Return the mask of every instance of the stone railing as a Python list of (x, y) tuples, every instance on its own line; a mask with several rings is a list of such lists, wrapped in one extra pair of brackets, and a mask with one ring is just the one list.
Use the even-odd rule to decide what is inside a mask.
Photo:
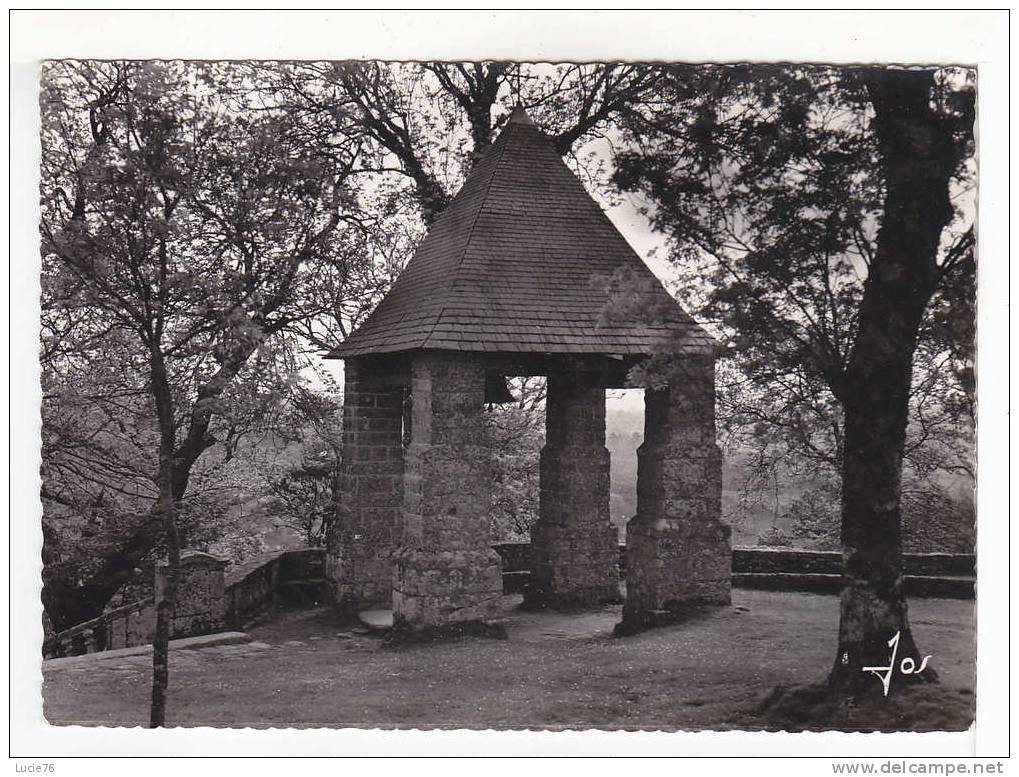
[[(270, 610), (282, 605), (318, 602), (324, 587), (324, 550), (312, 548), (274, 552), (228, 568), (225, 561), (209, 554), (192, 551), (182, 553), (177, 598), (171, 636), (178, 638), (212, 633), (231, 628), (242, 628)], [(46, 658), (62, 657), (151, 644), (155, 629), (155, 596), (104, 612), (101, 616), (61, 632), (45, 641), (42, 652)], [(162, 562), (156, 566), (155, 588), (157, 597), (165, 585), (167, 566)]]
[(43, 648), (45, 658), (78, 655), (151, 643), (155, 625), (155, 613), (154, 598), (150, 597), (109, 611), (94, 619), (84, 622), (57, 634), (45, 641)]

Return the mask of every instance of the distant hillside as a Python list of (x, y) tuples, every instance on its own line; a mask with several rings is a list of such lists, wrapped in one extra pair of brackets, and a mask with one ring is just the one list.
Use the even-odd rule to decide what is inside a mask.
[[(767, 487), (746, 485), (751, 452), (729, 452), (723, 460), (722, 516), (733, 528), (733, 545), (754, 546), (766, 542), (806, 547), (816, 546), (818, 540), (804, 539), (796, 526), (796, 516), (811, 515), (812, 495), (822, 482), (809, 478), (782, 477)], [(264, 550), (298, 546), (305, 543), (299, 530), (300, 516), (288, 514), (278, 502), (250, 487), (264, 481), (263, 468), (285, 469), (300, 462), (303, 451), (301, 445), (264, 437), (251, 453), (255, 478), (236, 490), (225, 520), (225, 538), (213, 544), (214, 550), (234, 559)], [(609, 392), (606, 407), (606, 444), (611, 456), (610, 517), (624, 542), (626, 522), (636, 514), (637, 450), (644, 440), (643, 391)], [(952, 501), (925, 512), (907, 511), (904, 517), (907, 544), (917, 549), (965, 548), (972, 530), (973, 502), (971, 481), (952, 477), (942, 484)], [(837, 522), (837, 507), (828, 501), (818, 513), (818, 520)], [(824, 542), (837, 544), (837, 526), (829, 528)], [(537, 466), (537, 450), (533, 462)]]
[[(762, 544), (762, 537), (768, 542), (795, 546), (837, 548), (838, 505), (827, 498), (816, 515), (817, 521), (829, 523), (825, 536), (808, 539), (797, 533), (797, 515), (809, 517), (822, 481), (813, 477), (781, 477), (769, 487), (747, 486), (750, 451), (729, 452), (723, 460), (722, 514), (733, 530), (733, 545), (754, 546)], [(965, 477), (945, 475), (937, 480), (949, 499), (926, 504), (907, 501), (904, 510), (904, 540), (907, 548), (917, 551), (963, 552), (972, 550), (974, 510), (972, 481)], [(637, 448), (643, 443), (643, 391), (627, 391), (623, 397), (613, 397), (620, 392), (610, 392), (606, 412), (606, 443), (611, 455), (610, 517), (625, 541), (625, 524), (636, 512)]]

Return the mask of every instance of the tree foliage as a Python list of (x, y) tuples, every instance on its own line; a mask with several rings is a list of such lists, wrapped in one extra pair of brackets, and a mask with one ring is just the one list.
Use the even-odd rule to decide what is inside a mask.
[[(859, 499), (838, 480), (861, 449), (859, 420), (877, 395), (894, 405), (904, 392), (881, 376), (904, 380), (910, 433), (897, 444), (895, 412), (877, 419), (891, 441), (887, 463), (899, 503), (948, 517), (954, 488), (946, 473), (972, 479), (974, 277), (972, 214), (972, 73), (947, 68), (896, 81), (867, 68), (592, 64), (309, 62), (217, 63), (47, 62), (42, 79), (43, 483), (46, 611), (58, 629), (95, 616), (156, 552), (173, 551), (166, 516), (188, 542), (222, 540), (231, 503), (243, 491), (267, 495), (313, 543), (326, 528), (339, 446), (329, 380), (308, 379), (308, 354), (336, 346), (376, 304), (516, 105), (523, 105), (589, 187), (612, 198), (608, 173), (622, 192), (642, 195), (650, 220), (668, 239), (679, 271), (682, 300), (723, 337), (729, 349), (718, 383), (723, 439), (749, 457), (758, 482), (778, 472), (821, 472), (817, 493), (803, 494), (790, 513), (817, 515), (823, 500)], [(540, 387), (532, 397), (488, 413), (490, 442), (501, 464), (492, 507), (498, 534), (522, 535), (536, 514), (537, 449), (541, 443)], [(875, 336), (882, 302), (896, 337)], [(268, 461), (258, 455), (278, 444), (290, 453)], [(928, 251), (906, 251), (905, 235)]]
[[(225, 98), (229, 70), (201, 63), (58, 63), (47, 66), (42, 93), (42, 248), (47, 309), (60, 322), (43, 330), (57, 335), (43, 344), (47, 372), (73, 387), (72, 365), (102, 363), (112, 343), (124, 343), (115, 375), (155, 428), (147, 474), (154, 489), (147, 516), (83, 584), (43, 592), (53, 611), (61, 607), (78, 619), (85, 610), (101, 608), (159, 539), (165, 542), (171, 570), (165, 598), (157, 603), (152, 723), (161, 726), (165, 705), (168, 637), (180, 543), (177, 516), (197, 460), (214, 445), (228, 446), (250, 416), (242, 404), (262, 387), (238, 381), (244, 372), (279, 350), (295, 324), (307, 327), (317, 316), (336, 313), (336, 289), (361, 261), (356, 239), (349, 239), (345, 215), (357, 205), (347, 178), (359, 155), (354, 143), (325, 160), (317, 147), (301, 144), (285, 111), (249, 111)], [(278, 366), (267, 374), (278, 380)]]
[(652, 221), (670, 237), (703, 310), (726, 335), (737, 367), (721, 396), (737, 425), (746, 425), (758, 440), (784, 447), (841, 472), (841, 541), (847, 562), (838, 658), (831, 682), (859, 685), (861, 664), (879, 656), (889, 635), (901, 629), (906, 652), (914, 652), (901, 589), (901, 499), (907, 420), (914, 418), (914, 452), (921, 452), (938, 416), (950, 415), (946, 425), (956, 429), (972, 383), (972, 219), (974, 84), (968, 70), (748, 66), (672, 68), (663, 92), (666, 108), (645, 111), (626, 125), (633, 150), (619, 154), (618, 185), (649, 197)]
[(545, 396), (546, 384), (544, 378), (520, 378), (510, 381), (514, 402), (500, 405), (490, 405), (485, 415), (485, 448), (492, 454), (494, 478), (489, 517), (494, 542), (528, 542), (530, 527), (538, 519), (539, 475), (540, 452), (545, 440)]
[(607, 136), (616, 122), (645, 102), (656, 100), (655, 87), (661, 75), (657, 68), (615, 63), (591, 64), (538, 64), (499, 62), (457, 63), (301, 62), (252, 64), (250, 93), (260, 102), (281, 102), (316, 127), (316, 139), (352, 134), (357, 137), (367, 158), (365, 169), (376, 176), (372, 185), (388, 202), (389, 210), (406, 215), (407, 203), (413, 203), (424, 224), (432, 223), (461, 185), (474, 162), (484, 153), (516, 105), (522, 105), (552, 139), (558, 151), (581, 169), (594, 172), (582, 148), (588, 141)]
[[(723, 335), (736, 367), (721, 374), (721, 414), (732, 432), (751, 432), (740, 441), (773, 435), (767, 444), (784, 446), (767, 457), (773, 461), (793, 450), (817, 464), (840, 467), (842, 439), (839, 403), (852, 346), (856, 338), (860, 305), (881, 222), (884, 186), (866, 90), (859, 75), (834, 69), (760, 66), (675, 67), (661, 87), (665, 109), (647, 110), (627, 123), (629, 149), (618, 154), (615, 181), (624, 190), (643, 194), (646, 212), (669, 239), (678, 266), (680, 295)], [(939, 284), (920, 333), (914, 392), (917, 404), (957, 413), (971, 401), (973, 341), (972, 161), (961, 167), (955, 185), (955, 216), (943, 240)]]

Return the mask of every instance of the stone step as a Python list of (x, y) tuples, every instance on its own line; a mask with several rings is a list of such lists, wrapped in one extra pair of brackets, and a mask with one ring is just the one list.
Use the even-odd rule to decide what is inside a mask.
[(317, 577), (313, 578), (289, 579), (280, 580), (277, 584), (279, 587), (296, 586), (306, 586), (323, 585), (327, 582), (325, 577)]
[(370, 630), (379, 631), (384, 631), (392, 628), (393, 624), (393, 615), (392, 610), (386, 609), (363, 610), (358, 613), (358, 620)]
[[(213, 647), (251, 643), (251, 637), (244, 632), (228, 631), (205, 635), (169, 640), (169, 651), (182, 650), (192, 650)], [(147, 654), (152, 654), (152, 645), (142, 645), (74, 656), (48, 659), (43, 663), (45, 667), (51, 668), (85, 662), (114, 660), (122, 658)]]

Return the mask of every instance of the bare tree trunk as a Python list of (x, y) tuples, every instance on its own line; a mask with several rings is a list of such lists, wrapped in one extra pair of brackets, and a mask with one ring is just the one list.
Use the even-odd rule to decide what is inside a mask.
[(942, 230), (952, 216), (948, 187), (957, 159), (953, 136), (931, 109), (933, 74), (929, 71), (882, 71), (866, 74), (886, 182), (884, 215), (860, 310), (859, 329), (840, 394), (845, 414), (841, 533), (845, 583), (841, 599), (838, 653), (828, 683), (835, 689), (852, 692), (880, 686), (877, 678), (862, 668), (888, 666), (892, 650), (889, 641), (900, 634), (891, 688), (907, 676), (899, 671), (903, 659), (910, 658), (918, 668), (922, 663), (910, 630), (902, 581), (901, 478), (913, 357), (922, 316), (938, 282), (938, 248)]
[(853, 691), (877, 686), (876, 677), (863, 671), (863, 666), (879, 667), (888, 665), (891, 649), (888, 642), (899, 634), (898, 662), (907, 657), (920, 665), (907, 617), (907, 602), (903, 591), (900, 490), (910, 373), (909, 354), (881, 360), (884, 365), (846, 387), (852, 398), (845, 403), (845, 451), (842, 478), (842, 542), (845, 582), (841, 599), (838, 654), (829, 681), (833, 687)]
[(171, 635), (180, 563), (180, 550), (173, 485), (175, 428), (171, 393), (161, 352), (155, 346), (151, 351), (151, 363), (152, 391), (155, 401), (160, 430), (159, 467), (158, 476), (159, 495), (155, 511), (160, 518), (165, 535), (168, 563), (166, 582), (156, 603), (156, 626), (153, 644), (153, 665), (150, 724), (153, 729), (165, 725), (166, 703), (169, 673), (168, 656), (168, 645)]

